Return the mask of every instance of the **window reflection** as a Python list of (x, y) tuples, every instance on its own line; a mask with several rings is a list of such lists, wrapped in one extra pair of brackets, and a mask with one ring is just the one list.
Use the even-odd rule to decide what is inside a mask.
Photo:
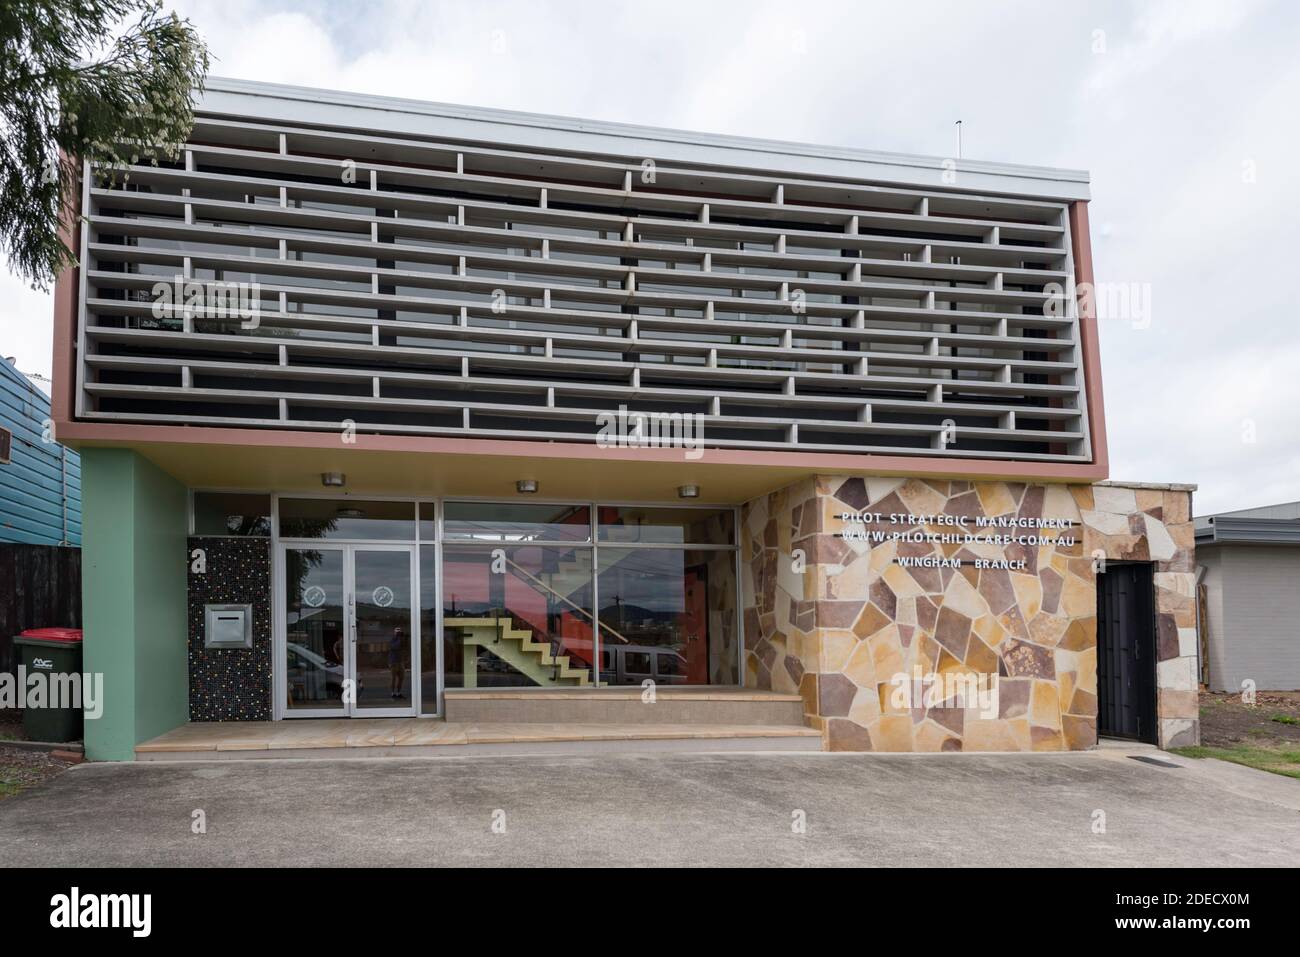
[(649, 679), (658, 684), (692, 685), (737, 684), (735, 554), (728, 550), (617, 548), (600, 548), (599, 594), (602, 643), (601, 681), (610, 684), (639, 684)]
[(337, 549), (321, 550), (289, 548), (285, 552), (286, 666), (286, 704), (289, 709), (338, 707), (341, 703), (345, 674), (345, 652), (343, 551)]
[(447, 502), (444, 506), (444, 537), (449, 540), (454, 539), (504, 543), (530, 541), (586, 542), (590, 540), (590, 510), (587, 504), (564, 504), (560, 505), (470, 502)]
[(701, 544), (734, 545), (734, 512), (729, 508), (717, 509), (632, 506), (597, 506), (600, 542), (652, 544)]
[(445, 683), (448, 688), (509, 687), (590, 687), (593, 681), (594, 649), (592, 599), (592, 555), (590, 547), (540, 546), (536, 545), (499, 548), (448, 545), (444, 547), (442, 585)]
[(357, 540), (415, 541), (415, 503), (407, 501), (374, 501), (347, 499), (281, 499), (279, 505), (280, 536), (287, 538), (332, 540), (352, 539)]

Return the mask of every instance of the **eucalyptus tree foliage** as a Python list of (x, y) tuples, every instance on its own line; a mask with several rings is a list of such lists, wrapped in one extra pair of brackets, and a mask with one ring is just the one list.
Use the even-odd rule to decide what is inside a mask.
[(159, 0), (3, 0), (0, 4), (0, 245), (11, 270), (37, 289), (48, 289), (61, 270), (76, 263), (75, 254), (60, 237), (60, 222), (72, 222), (83, 160), (88, 160), (110, 181), (129, 180), (128, 165), (176, 160), (193, 124), (193, 108), (210, 64), (207, 49), (190, 22), (164, 11)]

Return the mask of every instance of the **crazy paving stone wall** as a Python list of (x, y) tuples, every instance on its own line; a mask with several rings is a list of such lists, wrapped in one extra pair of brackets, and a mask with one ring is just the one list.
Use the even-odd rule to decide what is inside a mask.
[[(958, 751), (1086, 749), (1096, 743), (1096, 559), (1155, 560), (1159, 627), (1161, 744), (1182, 743), (1196, 734), (1194, 670), (1182, 659), (1195, 650), (1189, 493), (1065, 485), (818, 476), (748, 503), (741, 512), (745, 685), (801, 694), (807, 723), (821, 730), (828, 750)], [(1071, 524), (1066, 527), (1023, 527), (1006, 531), (1048, 540), (1045, 544), (939, 543), (889, 540), (869, 546), (842, 516), (865, 511), (887, 515), (1000, 517)], [(898, 703), (891, 680), (900, 674), (998, 676), (997, 716), (947, 701)], [(914, 532), (918, 525), (885, 521), (856, 526), (857, 531)], [(962, 559), (960, 567), (903, 567), (897, 559)], [(1024, 563), (1020, 569), (976, 567), (979, 560)], [(956, 529), (935, 522), (923, 530), (942, 534)]]
[[(270, 541), (263, 538), (192, 537), (188, 539), (188, 593), (190, 720), (195, 721), (272, 720), (272, 662), (273, 658)], [(253, 649), (208, 649), (204, 647), (204, 608), (205, 604), (250, 603), (253, 611)], [(202, 572), (195, 571), (195, 549), (202, 550)]]
[(1154, 567), (1156, 631), (1158, 742), (1162, 748), (1199, 744), (1199, 720), (1195, 558), (1190, 486), (1100, 484), (1073, 490), (1081, 506), (1086, 554), (1102, 554), (1109, 560), (1150, 561)]

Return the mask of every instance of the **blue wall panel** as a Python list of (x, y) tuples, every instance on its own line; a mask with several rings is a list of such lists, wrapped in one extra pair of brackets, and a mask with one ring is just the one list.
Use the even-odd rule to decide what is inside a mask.
[(81, 496), (80, 457), (76, 452), (42, 438), (50, 412), (49, 398), (6, 360), (0, 359), (0, 426), (12, 432), (10, 462), (0, 465), (0, 541), (36, 544), (58, 544), (81, 545)]

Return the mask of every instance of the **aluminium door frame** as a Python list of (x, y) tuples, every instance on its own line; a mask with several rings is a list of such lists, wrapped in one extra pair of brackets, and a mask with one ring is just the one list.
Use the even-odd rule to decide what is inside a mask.
[[(273, 550), (273, 615), (274, 655), (272, 664), (274, 701), (273, 716), (275, 720), (303, 718), (345, 718), (349, 716), (347, 705), (341, 702), (336, 707), (291, 709), (287, 705), (287, 596), (284, 590), (287, 550), (310, 547), (322, 551), (338, 551), (341, 557), (342, 587), (341, 606), (344, 610), (345, 650), (346, 648), (348, 581), (348, 560), (346, 546), (342, 543), (313, 541), (308, 545), (293, 540), (275, 543)], [(346, 649), (343, 665), (345, 679), (347, 675)]]
[(358, 552), (405, 552), (408, 557), (409, 594), (410, 598), (410, 626), (408, 638), (410, 645), (410, 661), (411, 703), (405, 707), (362, 708), (359, 692), (349, 706), (347, 717), (406, 718), (418, 716), (420, 707), (420, 620), (417, 543), (393, 542), (380, 543), (360, 542), (344, 543), (345, 553), (344, 567), (348, 607), (350, 639), (346, 644), (348, 662), (345, 668), (345, 675), (358, 682), (357, 654), (356, 557)]
[[(276, 697), (274, 719), (385, 717), (409, 718), (419, 716), (421, 705), (421, 650), (420, 593), (418, 544), (414, 542), (370, 541), (328, 542), (310, 539), (285, 539), (276, 543), (273, 575), (275, 628), (273, 681)], [(362, 708), (358, 702), (342, 703), (337, 707), (293, 709), (287, 708), (287, 596), (283, 588), (288, 549), (306, 549), (341, 552), (342, 558), (345, 642), (343, 667), (345, 679), (357, 677), (356, 649), (355, 556), (358, 551), (407, 552), (409, 559), (411, 609), (410, 640), (411, 705), (401, 708)]]
[[(414, 680), (412, 709), (416, 718), (440, 718), (443, 713), (443, 690), (441, 634), (441, 549), (439, 544), (441, 521), (441, 499), (425, 495), (353, 495), (327, 491), (287, 492), (269, 490), (270, 506), (272, 573), (271, 577), (273, 626), (272, 719), (277, 721), (301, 717), (346, 717), (335, 711), (314, 714), (288, 710), (286, 705), (287, 685), (285, 670), (287, 635), (283, 546), (314, 547), (359, 544), (395, 544), (412, 546), (414, 557), (412, 592), (413, 613), (412, 675), (418, 674), (422, 650), (418, 639), (421, 614), (421, 552), (424, 545), (433, 546), (435, 558), (434, 600), (437, 611), (435, 618), (435, 657), (437, 670), (435, 711), (423, 713), (422, 680)], [(280, 534), (280, 498), (407, 502), (413, 506), (414, 537), (408, 541), (362, 539), (330, 542), (314, 539), (283, 538)], [(420, 507), (427, 503), (435, 508), (434, 537), (426, 541), (420, 536)], [(345, 570), (349, 563), (345, 555)], [(191, 522), (193, 508), (191, 495)]]

